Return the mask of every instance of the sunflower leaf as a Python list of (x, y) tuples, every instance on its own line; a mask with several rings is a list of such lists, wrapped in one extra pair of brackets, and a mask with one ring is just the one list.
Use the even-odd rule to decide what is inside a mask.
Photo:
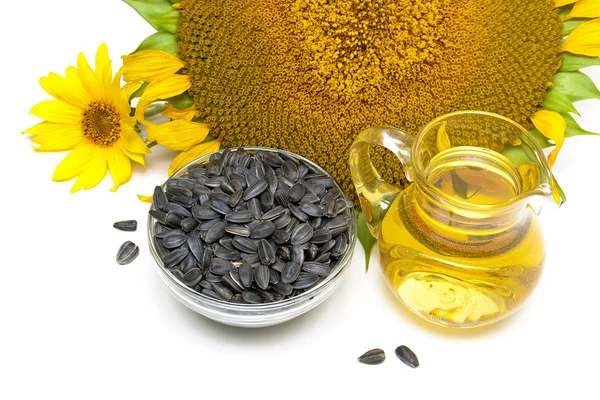
[(160, 25), (152, 21), (153, 19), (171, 11), (173, 11), (172, 4), (169, 0), (122, 0), (130, 6), (141, 16), (153, 27), (159, 31), (163, 29)]
[(576, 109), (573, 105), (572, 102), (565, 94), (554, 88), (549, 90), (548, 90), (543, 100), (543, 105), (544, 109), (551, 111), (555, 111), (559, 113), (565, 113), (572, 112), (579, 115), (578, 111)]
[(546, 148), (555, 145), (552, 143), (543, 135), (538, 130), (534, 128), (535, 129), (530, 129), (529, 132), (540, 145), (542, 148)]
[(176, 108), (180, 110), (184, 110), (194, 105), (194, 101), (192, 97), (186, 92), (185, 92), (175, 96), (167, 99), (165, 100)]
[(140, 88), (133, 93), (132, 94), (130, 97), (130, 101), (136, 98), (142, 97), (141, 96), (148, 85), (147, 81), (146, 83), (145, 81), (140, 87)]
[(176, 33), (177, 27), (179, 20), (179, 11), (175, 10), (171, 10), (171, 11), (156, 17), (150, 20), (151, 23), (160, 26), (163, 30), (168, 32), (174, 34)]
[(592, 57), (581, 55), (577, 55), (569, 53), (562, 53), (561, 56), (562, 60), (562, 64), (560, 70), (562, 72), (574, 72), (586, 67), (600, 65), (600, 57)]
[(369, 268), (370, 256), (373, 247), (377, 240), (371, 233), (365, 219), (364, 213), (362, 210), (357, 212), (357, 234), (358, 238), (362, 245), (365, 253), (366, 271)]
[(178, 49), (178, 45), (176, 37), (172, 34), (167, 32), (156, 32), (150, 36), (145, 39), (135, 51), (134, 53), (143, 50), (161, 50), (174, 55), (177, 55)]
[(572, 102), (589, 99), (600, 99), (600, 92), (596, 87), (593, 81), (585, 74), (581, 72), (559, 72), (553, 76), (552, 81), (555, 89), (565, 94)]
[(566, 113), (561, 113), (567, 124), (567, 128), (565, 133), (565, 137), (571, 137), (575, 136), (584, 135), (600, 136), (600, 133), (596, 133), (582, 129), (578, 123), (570, 114)]

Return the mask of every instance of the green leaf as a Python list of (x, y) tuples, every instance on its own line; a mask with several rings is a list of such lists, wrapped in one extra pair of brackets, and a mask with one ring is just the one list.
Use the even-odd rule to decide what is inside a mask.
[(179, 20), (179, 11), (173, 10), (152, 19), (150, 22), (159, 26), (165, 31), (174, 34), (176, 33), (177, 27)]
[(549, 90), (548, 90), (543, 100), (543, 108), (550, 111), (554, 111), (560, 113), (565, 113), (572, 112), (579, 115), (578, 111), (576, 109), (573, 105), (572, 102), (565, 94), (554, 88)]
[(563, 26), (563, 36), (567, 36), (580, 26), (580, 25), (589, 20), (590, 19), (582, 18), (577, 18), (562, 22)]
[(194, 101), (192, 97), (186, 92), (185, 92), (181, 94), (170, 98), (166, 100), (176, 108), (180, 110), (183, 110), (188, 108), (194, 105)]
[(561, 56), (562, 60), (562, 64), (560, 70), (562, 72), (574, 72), (586, 67), (600, 65), (600, 57), (592, 57), (581, 55), (577, 55), (570, 53), (562, 53)]
[(566, 113), (561, 113), (567, 124), (567, 128), (565, 133), (565, 137), (570, 137), (582, 135), (591, 135), (600, 136), (600, 134), (592, 132), (582, 129), (578, 123), (570, 114)]
[(364, 249), (365, 254), (366, 270), (368, 270), (370, 258), (371, 251), (373, 247), (377, 240), (371, 233), (365, 219), (364, 212), (361, 210), (357, 212), (357, 234), (358, 238), (362, 245)]
[(160, 16), (173, 10), (171, 1), (167, 0), (122, 0), (130, 6), (152, 26), (159, 31), (163, 28), (158, 24), (152, 22), (153, 19)]
[(534, 128), (535, 129), (530, 129), (529, 132), (540, 145), (542, 148), (546, 148), (555, 145), (549, 141), (543, 134), (536, 129)]
[(573, 4), (569, 4), (559, 8), (559, 16), (561, 21), (570, 13), (573, 7)]
[(555, 177), (553, 175), (553, 181), (554, 185), (556, 185), (558, 192), (560, 196), (560, 202), (559, 207), (568, 200), (565, 194)]
[(563, 93), (573, 102), (582, 100), (595, 98), (596, 99), (600, 99), (600, 93), (593, 82), (590, 77), (580, 72), (559, 72), (554, 75), (552, 79), (555, 89)]
[(166, 52), (177, 56), (178, 49), (178, 45), (176, 37), (172, 34), (167, 32), (157, 32), (145, 39), (140, 45), (133, 53), (143, 50), (161, 50)]

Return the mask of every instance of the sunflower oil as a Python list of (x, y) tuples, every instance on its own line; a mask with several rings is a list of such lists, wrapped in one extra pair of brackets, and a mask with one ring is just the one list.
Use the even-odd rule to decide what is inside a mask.
[[(519, 307), (535, 288), (544, 265), (545, 249), (541, 228), (536, 214), (526, 202), (518, 200), (521, 193), (521, 178), (511, 162), (500, 154), (473, 147), (455, 147), (437, 154), (430, 162), (422, 177), (427, 183), (411, 185), (397, 196), (388, 210), (382, 222), (379, 240), (380, 260), (388, 285), (411, 310), (438, 324), (459, 327), (477, 326), (501, 319)], [(446, 195), (441, 196), (431, 186)]]

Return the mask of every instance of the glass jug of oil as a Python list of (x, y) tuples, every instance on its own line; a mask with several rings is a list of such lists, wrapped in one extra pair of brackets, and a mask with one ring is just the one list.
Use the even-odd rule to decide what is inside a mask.
[[(522, 126), (499, 115), (474, 111), (462, 111), (442, 116), (429, 123), (415, 138), (391, 127), (374, 127), (361, 132), (353, 143), (350, 154), (350, 166), (354, 183), (371, 233), (379, 239), (380, 261), (388, 286), (410, 310), (437, 324), (455, 327), (473, 327), (501, 320), (518, 308), (532, 292), (539, 280), (545, 260), (545, 246), (538, 218), (530, 203), (533, 195), (552, 196), (556, 191), (550, 170), (539, 144)], [(397, 155), (411, 184), (403, 190), (384, 181), (370, 161), (369, 148), (373, 145), (383, 146)]]

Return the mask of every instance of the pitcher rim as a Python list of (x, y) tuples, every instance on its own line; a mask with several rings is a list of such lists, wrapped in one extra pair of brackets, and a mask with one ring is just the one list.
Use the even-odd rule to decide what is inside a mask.
[[(412, 165), (415, 176), (415, 181), (419, 181), (423, 184), (436, 195), (449, 202), (464, 208), (468, 207), (481, 210), (502, 209), (519, 202), (526, 198), (537, 194), (547, 196), (551, 195), (553, 190), (553, 175), (542, 148), (538, 141), (532, 136), (526, 128), (512, 119), (496, 113), (478, 110), (460, 110), (439, 116), (427, 123), (419, 132), (416, 136), (411, 151)], [(479, 115), (496, 118), (502, 120), (511, 124), (521, 131), (523, 135), (534, 147), (539, 160), (545, 169), (548, 175), (548, 182), (542, 182), (534, 189), (527, 192), (518, 194), (509, 200), (500, 203), (492, 204), (477, 204), (466, 201), (462, 201), (450, 196), (435, 186), (428, 182), (425, 177), (424, 172), (416, 162), (416, 149), (420, 144), (422, 136), (432, 128), (436, 123), (460, 115)]]

